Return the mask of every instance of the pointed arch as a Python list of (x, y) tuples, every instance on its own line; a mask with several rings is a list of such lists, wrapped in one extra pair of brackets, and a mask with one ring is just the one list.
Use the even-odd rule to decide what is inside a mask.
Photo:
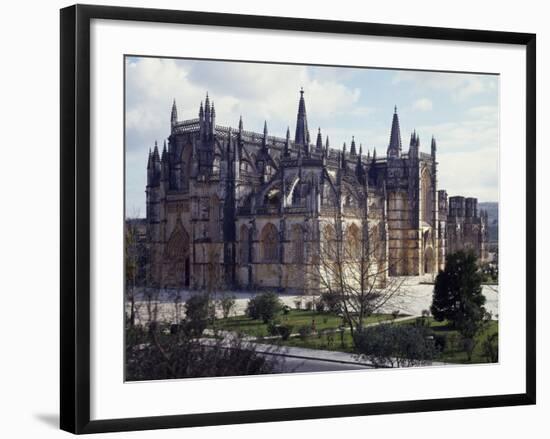
[(304, 231), (303, 227), (299, 224), (294, 224), (291, 229), (292, 249), (293, 262), (297, 264), (303, 264), (305, 259), (304, 248)]
[(431, 174), (427, 167), (424, 167), (421, 175), (420, 194), (421, 201), (420, 212), (420, 216), (421, 220), (428, 224), (432, 224), (433, 220), (433, 203), (432, 194), (433, 190), (432, 185), (432, 179)]
[(263, 262), (272, 263), (277, 262), (278, 258), (278, 246), (279, 242), (278, 229), (271, 223), (267, 223), (263, 228), (260, 237), (260, 241), (261, 257)]
[(241, 264), (248, 264), (250, 261), (249, 242), (249, 228), (244, 224), (240, 226), (239, 235), (239, 258)]
[(362, 245), (361, 232), (359, 228), (356, 224), (352, 223), (348, 227), (346, 231), (346, 246), (347, 250), (346, 252), (346, 256), (352, 259), (356, 259), (361, 257), (361, 247)]
[(164, 261), (166, 269), (164, 279), (165, 286), (181, 287), (185, 287), (189, 286), (190, 278), (190, 264), (189, 260), (190, 248), (190, 240), (187, 232), (180, 219), (178, 219), (164, 250)]
[(210, 208), (209, 206), (210, 211), (209, 218), (210, 236), (213, 241), (219, 240), (220, 234), (220, 211), (221, 205), (219, 197), (215, 194), (210, 197)]

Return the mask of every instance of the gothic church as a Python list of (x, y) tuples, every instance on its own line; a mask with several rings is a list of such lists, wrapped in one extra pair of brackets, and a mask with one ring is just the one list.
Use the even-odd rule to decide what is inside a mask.
[(487, 219), (485, 212), (478, 212), (476, 198), (450, 197), (437, 186), (437, 142), (432, 136), (430, 153), (420, 152), (420, 137), (413, 131), (407, 150), (403, 150), (397, 108), (393, 114), (389, 142), (385, 157), (363, 152), (352, 137), (349, 148), (332, 149), (318, 130), (315, 142), (311, 140), (307, 119), (305, 97), (302, 89), (299, 99), (295, 131), (292, 139), (288, 128), (284, 138), (269, 135), (267, 121), (262, 133), (246, 131), (241, 117), (237, 129), (216, 124), (216, 111), (208, 96), (200, 106), (197, 119), (179, 121), (175, 100), (171, 112), (171, 132), (160, 153), (157, 143), (148, 158), (146, 196), (148, 267), (148, 284), (155, 287), (202, 289), (214, 281), (220, 289), (273, 289), (279, 291), (307, 293), (310, 289), (300, 268), (305, 264), (314, 264), (335, 217), (339, 218), (345, 237), (357, 234), (367, 223), (369, 239), (378, 242), (377, 262), (388, 276), (416, 276), (435, 273), (444, 267), (446, 252), (466, 248), (473, 250), (482, 261), (486, 257)]

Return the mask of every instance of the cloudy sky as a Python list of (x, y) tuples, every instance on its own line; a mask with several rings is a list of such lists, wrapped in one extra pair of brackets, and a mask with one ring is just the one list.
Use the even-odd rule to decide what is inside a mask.
[(476, 196), (480, 201), (498, 201), (498, 76), (488, 75), (331, 67), (302, 66), (234, 62), (126, 57), (126, 213), (131, 216), (145, 216), (145, 194), (147, 153), (157, 139), (160, 144), (170, 133), (170, 112), (173, 99), (177, 102), (179, 120), (197, 118), (200, 103), (207, 91), (216, 108), (217, 124), (236, 127), (242, 113), (245, 130), (263, 132), (263, 121), (267, 120), (269, 134), (284, 137), (288, 125), (294, 133), (300, 86), (304, 88), (310, 133), (314, 141), (319, 126), (324, 138), (328, 134), (332, 147), (342, 148), (343, 141), (349, 145), (353, 134), (357, 143), (362, 143), (364, 152), (376, 148), (379, 156), (384, 155), (388, 144), (394, 104), (398, 109), (404, 151), (408, 148), (409, 135), (415, 128), (421, 139), (421, 151), (429, 152), (431, 135), (437, 138), (439, 169), (439, 188), (446, 189), (450, 195)]

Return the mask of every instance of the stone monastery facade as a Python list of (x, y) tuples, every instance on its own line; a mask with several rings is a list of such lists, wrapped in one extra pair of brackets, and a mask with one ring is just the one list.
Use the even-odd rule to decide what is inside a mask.
[(319, 262), (319, 256), (329, 236), (361, 236), (376, 248), (376, 263), (387, 276), (416, 276), (436, 272), (444, 267), (446, 253), (466, 247), (474, 251), (481, 260), (486, 259), (487, 217), (482, 211), (478, 216), (476, 198), (448, 197), (446, 191), (438, 189), (437, 144), (432, 136), (430, 154), (420, 152), (420, 137), (413, 131), (407, 150), (403, 150), (398, 113), (394, 110), (386, 156), (365, 154), (352, 137), (350, 148), (332, 149), (318, 130), (315, 141), (310, 137), (303, 89), (300, 93), (294, 137), (288, 128), (285, 138), (270, 136), (265, 122), (263, 133), (245, 131), (241, 117), (237, 129), (217, 125), (215, 107), (207, 95), (200, 107), (197, 119), (179, 121), (175, 100), (171, 112), (171, 132), (160, 153), (157, 143), (148, 158), (146, 196), (148, 271), (148, 285), (165, 288), (275, 289), (279, 291), (306, 292), (313, 287), (306, 282), (305, 267)]

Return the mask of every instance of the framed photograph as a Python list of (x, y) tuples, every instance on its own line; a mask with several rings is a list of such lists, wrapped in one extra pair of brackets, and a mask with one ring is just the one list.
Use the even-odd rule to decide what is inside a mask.
[(76, 5), (61, 10), (61, 428), (73, 434), (535, 404), (535, 34), (180, 11)]

